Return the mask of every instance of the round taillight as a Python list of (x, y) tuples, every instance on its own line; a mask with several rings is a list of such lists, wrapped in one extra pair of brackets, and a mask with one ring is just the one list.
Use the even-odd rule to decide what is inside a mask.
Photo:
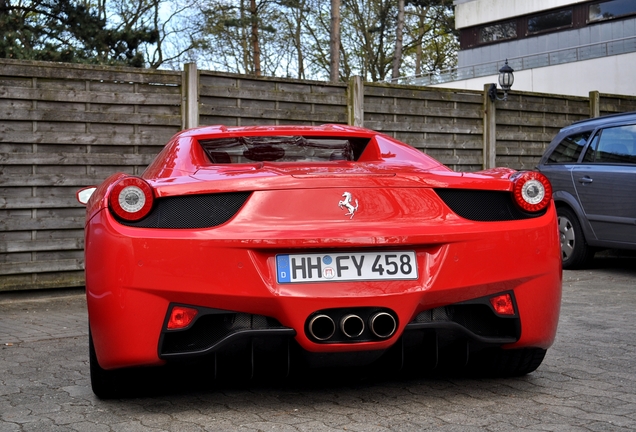
[(146, 216), (151, 210), (153, 203), (153, 192), (149, 184), (140, 178), (134, 177), (127, 177), (122, 179), (113, 187), (109, 196), (109, 201), (112, 211), (119, 217), (125, 220), (132, 221), (139, 220)]
[(541, 173), (533, 171), (527, 171), (518, 173), (511, 178), (513, 182), (513, 193), (516, 204), (523, 210), (529, 212), (537, 212), (546, 208), (552, 198), (552, 188), (548, 179)]

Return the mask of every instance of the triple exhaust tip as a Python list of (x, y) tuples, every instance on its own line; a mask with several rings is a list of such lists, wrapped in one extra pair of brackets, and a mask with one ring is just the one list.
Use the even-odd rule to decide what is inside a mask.
[(375, 336), (383, 339), (388, 338), (393, 335), (397, 328), (397, 323), (394, 317), (390, 314), (386, 312), (378, 312), (371, 316), (369, 320), (370, 326), (371, 331)]
[(310, 321), (308, 325), (309, 332), (311, 336), (320, 341), (325, 341), (329, 339), (334, 335), (336, 328), (334, 321), (331, 317), (321, 314), (313, 317)]
[[(385, 339), (391, 337), (395, 332), (397, 328), (397, 323), (394, 317), (390, 314), (386, 312), (377, 312), (368, 319), (368, 324), (372, 334), (381, 339)], [(326, 341), (332, 338), (336, 331), (336, 325), (334, 321), (330, 316), (324, 314), (320, 314), (313, 317), (308, 324), (308, 331), (313, 338), (319, 341)], [(365, 321), (359, 316), (355, 314), (348, 314), (341, 318), (339, 327), (341, 332), (348, 338), (352, 339), (361, 336), (365, 329)]]
[(340, 322), (340, 328), (343, 334), (349, 338), (354, 338), (358, 337), (363, 333), (365, 326), (363, 319), (357, 315), (352, 314), (348, 314), (343, 317)]

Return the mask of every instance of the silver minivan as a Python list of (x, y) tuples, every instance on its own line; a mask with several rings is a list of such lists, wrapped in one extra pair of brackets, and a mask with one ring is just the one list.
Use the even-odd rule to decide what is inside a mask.
[(552, 184), (554, 198), (557, 209), (564, 269), (582, 268), (586, 265), (597, 250), (605, 248), (620, 249), (636, 249), (636, 112), (594, 118), (577, 122), (562, 129), (553, 140), (542, 157), (537, 169), (548, 177)]

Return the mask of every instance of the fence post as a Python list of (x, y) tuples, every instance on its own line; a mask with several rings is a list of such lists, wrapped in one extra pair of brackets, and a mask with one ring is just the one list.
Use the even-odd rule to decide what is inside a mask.
[(182, 75), (182, 129), (186, 129), (199, 126), (199, 109), (198, 105), (199, 101), (198, 92), (198, 73), (196, 63), (185, 63)]
[(484, 112), (483, 117), (483, 169), (496, 168), (496, 109), (495, 102), (490, 99), (488, 92), (491, 85), (490, 83), (484, 85), (483, 98), (483, 108)]
[(349, 79), (347, 97), (348, 125), (355, 126), (364, 127), (364, 85), (361, 76), (354, 76)]
[(600, 117), (600, 92), (598, 91), (591, 91), (590, 90), (589, 95), (590, 118)]

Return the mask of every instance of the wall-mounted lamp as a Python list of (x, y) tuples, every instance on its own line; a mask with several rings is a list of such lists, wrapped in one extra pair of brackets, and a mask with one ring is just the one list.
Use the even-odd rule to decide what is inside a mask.
[(507, 93), (510, 89), (514, 81), (513, 69), (508, 65), (508, 61), (506, 58), (505, 64), (499, 70), (499, 79), (498, 77), (499, 84), (504, 92), (503, 98), (499, 98), (497, 95), (497, 87), (495, 83), (491, 84), (488, 93), (491, 101), (500, 100), (507, 101)]

